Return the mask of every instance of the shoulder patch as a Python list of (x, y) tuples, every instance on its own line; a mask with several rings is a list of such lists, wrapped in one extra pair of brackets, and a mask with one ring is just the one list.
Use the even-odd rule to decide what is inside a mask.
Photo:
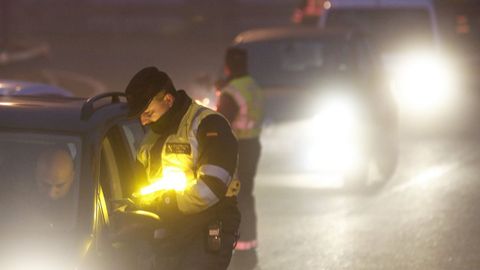
[(218, 136), (218, 132), (214, 131), (216, 132), (208, 132), (206, 133), (206, 137), (217, 137)]

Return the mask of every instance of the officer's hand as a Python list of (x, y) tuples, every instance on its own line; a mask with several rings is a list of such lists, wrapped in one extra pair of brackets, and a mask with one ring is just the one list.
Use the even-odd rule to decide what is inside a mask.
[(134, 205), (139, 209), (150, 211), (154, 210), (156, 204), (159, 199), (162, 196), (163, 192), (157, 192), (145, 195), (141, 195), (136, 193), (132, 194), (131, 199)]

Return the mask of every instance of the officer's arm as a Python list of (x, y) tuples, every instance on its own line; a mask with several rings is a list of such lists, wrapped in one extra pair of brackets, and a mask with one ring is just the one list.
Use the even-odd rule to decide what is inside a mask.
[(211, 115), (203, 119), (199, 126), (197, 134), (199, 154), (197, 168), (197, 179), (196, 184), (189, 188), (182, 194), (177, 194), (177, 202), (179, 210), (185, 213), (193, 213), (202, 211), (215, 204), (225, 196), (229, 184), (232, 180), (232, 177), (236, 168), (238, 148), (237, 141), (227, 121), (221, 115)]
[(217, 106), (217, 111), (223, 115), (224, 115), (227, 120), (231, 123), (234, 121), (239, 111), (239, 106), (235, 100), (230, 94), (223, 92), (221, 93)]

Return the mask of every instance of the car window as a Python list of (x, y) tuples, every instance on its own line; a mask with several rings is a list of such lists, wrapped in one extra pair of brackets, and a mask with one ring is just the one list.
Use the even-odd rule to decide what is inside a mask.
[(108, 199), (119, 199), (123, 197), (122, 188), (120, 177), (120, 169), (119, 165), (115, 156), (115, 152), (113, 147), (111, 138), (108, 137), (103, 140), (102, 145), (100, 164), (100, 183), (104, 193)]
[(262, 42), (251, 43), (243, 46), (248, 50), (249, 56), (249, 68), (253, 77), (264, 87), (287, 86), (297, 86), (308, 85), (333, 72), (343, 72), (352, 69), (353, 51), (347, 43), (334, 40), (312, 39), (290, 39)]
[(285, 70), (300, 71), (312, 68), (321, 68), (324, 64), (324, 44), (312, 42), (292, 41), (293, 42), (283, 44), (284, 46), (279, 45), (278, 49), (280, 54), (284, 56), (281, 59), (281, 68)]
[(433, 30), (428, 11), (424, 9), (414, 8), (377, 8), (373, 9), (361, 8), (354, 8), (344, 9), (340, 8), (330, 10), (326, 22), (327, 27), (354, 28), (372, 35), (381, 50), (387, 52), (393, 51), (408, 46), (431, 46), (433, 43)]
[(134, 168), (135, 170), (136, 151), (143, 137), (143, 130), (138, 121), (128, 121), (116, 126), (109, 130), (102, 142), (101, 156), (100, 161), (100, 182), (107, 201), (114, 199), (119, 199), (127, 197), (135, 190)]
[(81, 173), (81, 141), (79, 137), (23, 132), (0, 132), (0, 173), (2, 181), (0, 183), (0, 225), (8, 227), (12, 229), (41, 231), (50, 230), (59, 230), (63, 231), (72, 229), (75, 225), (78, 202), (78, 195)]
[(138, 120), (133, 120), (135, 121), (129, 121), (122, 124), (122, 130), (128, 142), (128, 145), (131, 153), (133, 157), (136, 157), (136, 154), (145, 134), (145, 132), (143, 128)]
[(357, 66), (357, 70), (360, 76), (365, 78), (370, 77), (377, 72), (381, 71), (382, 67), (382, 63), (379, 57), (378, 53), (375, 49), (376, 47), (372, 45), (369, 39), (365, 38), (360, 38), (354, 42)]

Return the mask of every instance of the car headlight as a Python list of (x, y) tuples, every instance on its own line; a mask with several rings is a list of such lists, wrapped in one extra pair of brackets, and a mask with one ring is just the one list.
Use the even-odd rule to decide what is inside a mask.
[(418, 115), (430, 114), (445, 109), (454, 96), (458, 84), (455, 70), (452, 63), (441, 57), (436, 54), (430, 53), (416, 53), (409, 54), (404, 57), (398, 62), (394, 64), (393, 71), (393, 77), (391, 83), (393, 93), (399, 105), (400, 110), (410, 112)]
[(308, 168), (324, 171), (344, 171), (354, 169), (361, 162), (362, 156), (361, 151), (364, 133), (365, 124), (362, 118), (363, 113), (357, 100), (347, 95), (331, 95), (322, 100), (318, 107), (317, 115), (311, 120), (309, 134), (311, 135), (308, 143), (309, 147), (307, 152), (306, 163)]
[(319, 109), (312, 122), (313, 128), (315, 132), (319, 133), (320, 136), (324, 135), (343, 136), (348, 136), (359, 129), (358, 115), (359, 117), (359, 111), (358, 104), (348, 97), (341, 95), (336, 96), (327, 96), (318, 106)]

